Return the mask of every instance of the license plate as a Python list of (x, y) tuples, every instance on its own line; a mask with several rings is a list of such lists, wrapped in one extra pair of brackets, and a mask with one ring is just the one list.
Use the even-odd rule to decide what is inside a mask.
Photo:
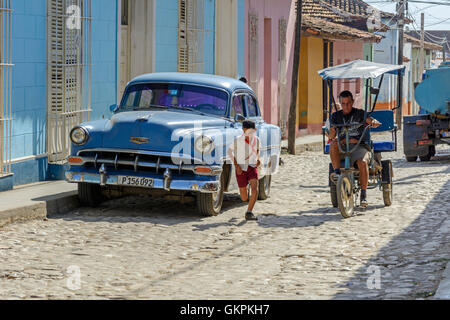
[(151, 178), (140, 177), (128, 176), (118, 176), (118, 184), (121, 185), (125, 185), (143, 187), (153, 187), (153, 179)]

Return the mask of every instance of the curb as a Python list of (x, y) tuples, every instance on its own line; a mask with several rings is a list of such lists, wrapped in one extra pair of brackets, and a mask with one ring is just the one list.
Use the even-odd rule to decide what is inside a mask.
[(44, 197), (37, 199), (36, 204), (0, 211), (0, 227), (16, 222), (22, 222), (37, 219), (44, 219), (52, 215), (61, 214), (79, 207), (80, 203), (76, 191), (67, 192), (52, 196)]
[(443, 273), (443, 278), (440, 283), (438, 288), (434, 296), (434, 299), (438, 299), (439, 300), (443, 299), (446, 300), (450, 300), (450, 262), (448, 262), (446, 267)]

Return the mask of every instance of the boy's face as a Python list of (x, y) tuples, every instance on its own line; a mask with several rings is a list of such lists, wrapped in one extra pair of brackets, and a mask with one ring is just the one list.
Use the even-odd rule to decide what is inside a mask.
[(245, 135), (248, 135), (256, 133), (256, 129), (250, 128), (243, 128), (243, 131)]

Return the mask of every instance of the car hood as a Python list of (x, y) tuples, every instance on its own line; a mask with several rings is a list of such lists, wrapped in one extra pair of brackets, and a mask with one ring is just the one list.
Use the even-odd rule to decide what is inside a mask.
[(114, 115), (106, 124), (103, 134), (103, 148), (109, 148), (132, 149), (146, 150), (164, 152), (171, 152), (174, 146), (178, 144), (182, 138), (190, 135), (196, 131), (200, 131), (215, 127), (224, 127), (226, 120), (211, 116), (202, 115), (187, 111), (179, 111), (157, 110), (155, 111), (138, 111), (122, 112)]

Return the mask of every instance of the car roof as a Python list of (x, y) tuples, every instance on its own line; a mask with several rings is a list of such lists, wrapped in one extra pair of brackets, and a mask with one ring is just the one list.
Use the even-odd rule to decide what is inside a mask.
[(162, 72), (160, 73), (156, 73), (144, 74), (137, 77), (130, 81), (128, 85), (150, 82), (168, 82), (210, 86), (225, 90), (231, 93), (236, 90), (243, 89), (251, 91), (253, 90), (245, 83), (239, 80), (228, 77), (221, 76), (209, 74), (192, 73), (170, 72)]

